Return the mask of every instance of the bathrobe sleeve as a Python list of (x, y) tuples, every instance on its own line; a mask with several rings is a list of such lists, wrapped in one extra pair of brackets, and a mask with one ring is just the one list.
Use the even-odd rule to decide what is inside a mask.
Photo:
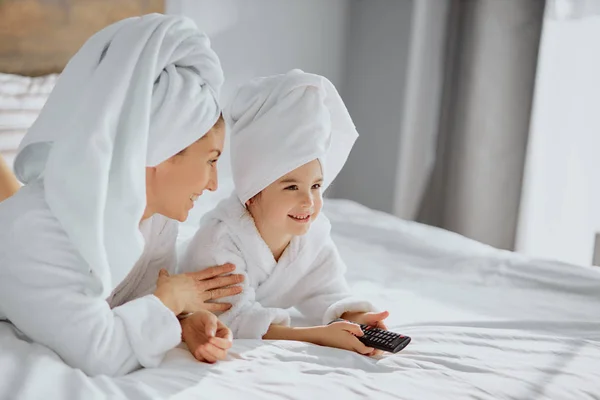
[(370, 302), (353, 296), (350, 291), (345, 278), (346, 267), (338, 252), (337, 248), (329, 236), (326, 242), (316, 259), (314, 266), (298, 286), (298, 290), (302, 290), (305, 294), (296, 308), (307, 317), (316, 320), (321, 320), (324, 325), (339, 317), (346, 312), (370, 312), (376, 310)]
[(232, 330), (235, 339), (262, 339), (268, 330), (271, 324), (290, 326), (290, 315), (285, 309), (263, 307), (256, 299), (256, 294), (252, 284), (252, 278), (249, 274), (246, 261), (237, 247), (222, 225), (218, 225), (215, 229), (201, 229), (188, 246), (184, 260), (180, 266), (182, 272), (196, 271), (217, 265), (232, 263), (237, 267), (234, 273), (244, 275), (244, 281), (241, 286), (243, 290), (241, 294), (221, 299), (219, 302), (232, 303), (232, 308), (219, 316), (220, 320)]
[(7, 318), (31, 339), (52, 349), (70, 365), (79, 368), (89, 375), (123, 375), (141, 366), (154, 367), (161, 362), (166, 352), (181, 342), (181, 328), (178, 319), (159, 299), (152, 295), (139, 298), (111, 310), (106, 300), (95, 294), (93, 288), (98, 283), (56, 219), (40, 211), (31, 211), (18, 222), (8, 236), (12, 249), (0, 263), (0, 307)]

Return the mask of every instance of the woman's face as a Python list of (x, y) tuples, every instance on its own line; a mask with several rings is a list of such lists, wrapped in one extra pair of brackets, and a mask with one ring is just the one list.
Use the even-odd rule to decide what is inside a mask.
[(223, 150), (225, 133), (224, 123), (220, 120), (206, 135), (176, 155), (154, 167), (148, 167), (146, 171), (147, 205), (144, 218), (149, 217), (155, 213), (161, 214), (169, 218), (183, 222), (187, 219), (189, 211), (193, 208), (195, 202), (205, 189), (214, 191), (218, 188), (217, 171), (217, 161)]

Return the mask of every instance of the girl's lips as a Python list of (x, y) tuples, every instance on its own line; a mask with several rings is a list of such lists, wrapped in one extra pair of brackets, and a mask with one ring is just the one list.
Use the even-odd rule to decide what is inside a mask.
[(293, 220), (300, 223), (306, 223), (310, 221), (311, 217), (312, 216), (308, 214), (306, 215), (298, 215), (300, 216), (288, 215), (288, 217), (289, 217)]

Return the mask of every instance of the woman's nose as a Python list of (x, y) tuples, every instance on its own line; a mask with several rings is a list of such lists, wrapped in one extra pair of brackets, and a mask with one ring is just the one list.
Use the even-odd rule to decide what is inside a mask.
[(216, 167), (211, 173), (208, 183), (206, 188), (210, 191), (216, 191), (218, 188), (218, 175), (216, 169)]

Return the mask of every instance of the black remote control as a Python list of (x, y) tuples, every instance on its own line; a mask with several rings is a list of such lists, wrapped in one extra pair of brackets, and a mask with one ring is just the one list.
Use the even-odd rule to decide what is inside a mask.
[[(392, 353), (396, 353), (405, 348), (410, 342), (412, 338), (396, 333), (378, 328), (370, 327), (361, 323), (360, 327), (364, 334), (363, 336), (357, 338), (366, 346)], [(349, 322), (343, 319), (339, 318), (329, 323), (341, 321)]]
[(397, 333), (360, 324), (360, 326), (364, 333), (362, 337), (357, 338), (366, 346), (393, 353), (396, 353), (405, 348), (410, 342), (412, 338)]

